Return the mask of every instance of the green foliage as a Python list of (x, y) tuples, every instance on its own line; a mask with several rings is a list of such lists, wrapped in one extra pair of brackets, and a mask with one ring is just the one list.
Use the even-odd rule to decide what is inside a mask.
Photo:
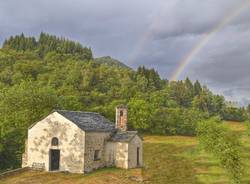
[(178, 104), (180, 106), (186, 107), (186, 108), (190, 107), (193, 96), (190, 95), (189, 87), (185, 82), (181, 81), (176, 81), (178, 82), (172, 82), (170, 83), (171, 93), (171, 98), (175, 100)]
[(201, 95), (199, 94), (202, 92), (202, 88), (201, 85), (197, 79), (196, 82), (194, 84), (194, 92), (195, 96)]
[(150, 90), (161, 89), (163, 81), (161, 81), (159, 74), (153, 69), (147, 69), (143, 66), (137, 69), (136, 76), (136, 81), (137, 79), (138, 83), (142, 83), (142, 86), (141, 86), (144, 90), (145, 91)]
[(119, 61), (109, 56), (105, 56), (103, 57), (95, 58), (94, 61), (95, 62), (99, 64), (107, 65), (108, 66), (112, 66), (124, 68), (131, 69), (131, 68)]
[(245, 133), (246, 133), (247, 136), (250, 136), (250, 121), (245, 121), (244, 124), (245, 124), (247, 128)]
[(151, 133), (161, 134), (174, 135), (194, 135), (196, 130), (197, 124), (200, 120), (205, 118), (206, 114), (200, 112), (195, 109), (175, 108), (160, 108), (155, 111), (153, 115), (153, 118), (150, 129)]
[(7, 40), (3, 43), (3, 48), (8, 49), (13, 49), (17, 51), (33, 51), (37, 52), (40, 57), (44, 57), (47, 53), (54, 51), (58, 53), (77, 55), (81, 56), (82, 59), (86, 59), (87, 60), (92, 59), (92, 53), (91, 49), (82, 46), (80, 43), (71, 41), (64, 38), (59, 38), (55, 36), (47, 34), (42, 32), (39, 37), (38, 41), (36, 41), (35, 37), (25, 37), (23, 33), (19, 35), (12, 37), (12, 36)]
[(221, 115), (224, 111), (226, 106), (225, 104), (225, 100), (223, 96), (215, 95), (209, 90), (205, 87), (204, 87), (200, 93), (199, 95), (195, 96), (192, 102), (193, 107), (198, 109), (209, 114), (211, 116), (217, 115)]
[(23, 149), (25, 139), (28, 126), (37, 121), (49, 113), (54, 108), (56, 104), (57, 98), (53, 90), (48, 87), (40, 87), (34, 83), (28, 82), (23, 82), (19, 85), (15, 85), (10, 88), (5, 88), (0, 90), (0, 154), (1, 162), (0, 169), (18, 167), (21, 161), (21, 156)]
[(219, 118), (212, 118), (208, 120), (201, 121), (197, 127), (197, 133), (201, 146), (208, 152), (213, 154), (220, 162), (223, 168), (227, 171), (228, 175), (231, 179), (232, 183), (240, 183), (240, 180), (242, 175), (243, 169), (243, 165), (241, 161), (240, 153), (241, 149), (241, 145), (239, 139), (239, 137), (224, 126)]
[(144, 100), (135, 99), (131, 99), (128, 104), (129, 110), (129, 114), (130, 118), (129, 118), (132, 124), (131, 126), (135, 129), (147, 130), (151, 122), (152, 118), (152, 110), (149, 103), (148, 103)]
[(249, 118), (248, 115), (247, 111), (243, 108), (227, 107), (224, 111), (222, 116), (223, 118), (224, 119), (230, 121), (241, 121), (239, 122), (245, 121)]

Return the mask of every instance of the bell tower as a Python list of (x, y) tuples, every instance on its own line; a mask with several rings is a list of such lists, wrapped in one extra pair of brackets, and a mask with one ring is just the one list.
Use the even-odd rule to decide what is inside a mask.
[(123, 105), (120, 105), (116, 107), (116, 128), (120, 131), (127, 131), (127, 127), (128, 113), (127, 106)]

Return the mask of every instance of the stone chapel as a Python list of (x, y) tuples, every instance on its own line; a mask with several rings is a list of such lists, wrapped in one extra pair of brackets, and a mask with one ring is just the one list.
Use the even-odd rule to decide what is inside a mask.
[(126, 169), (140, 167), (143, 165), (143, 145), (142, 140), (138, 135), (136, 131), (127, 131), (128, 113), (127, 106), (121, 105), (116, 107), (116, 121), (114, 124), (98, 113), (90, 112), (56, 110), (40, 121), (33, 124), (28, 130), (28, 137), (26, 141), (25, 153), (23, 154), (22, 167), (27, 167), (49, 171), (64, 171), (74, 173), (87, 173), (99, 168), (108, 167), (117, 167)]

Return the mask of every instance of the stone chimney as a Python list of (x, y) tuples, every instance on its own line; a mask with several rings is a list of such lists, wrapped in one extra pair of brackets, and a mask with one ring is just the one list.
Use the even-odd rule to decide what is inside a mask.
[(116, 107), (116, 128), (120, 131), (127, 131), (127, 127), (128, 113), (127, 106), (123, 105), (120, 105)]

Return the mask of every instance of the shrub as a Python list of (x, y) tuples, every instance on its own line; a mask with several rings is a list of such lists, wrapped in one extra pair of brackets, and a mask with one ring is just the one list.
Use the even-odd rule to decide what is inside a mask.
[(236, 134), (232, 132), (224, 126), (219, 118), (211, 118), (211, 119), (200, 122), (197, 128), (197, 132), (198, 138), (202, 147), (206, 151), (213, 154), (219, 161), (222, 166), (226, 171), (232, 182), (233, 183), (240, 183), (241, 175), (242, 177), (243, 167), (241, 162), (240, 151), (240, 147), (241, 145), (239, 139)]

